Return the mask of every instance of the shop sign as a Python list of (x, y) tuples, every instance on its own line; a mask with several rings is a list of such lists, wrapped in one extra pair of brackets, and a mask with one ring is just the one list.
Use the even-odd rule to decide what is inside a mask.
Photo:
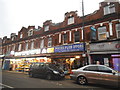
[(55, 53), (60, 52), (67, 52), (80, 51), (84, 51), (84, 48), (83, 43), (78, 44), (68, 45), (59, 46), (55, 47), (54, 50)]
[(54, 48), (47, 48), (47, 53), (54, 53)]
[(47, 53), (47, 49), (45, 48), (44, 47), (41, 51), (41, 53)]
[(119, 48), (120, 50), (120, 43), (119, 45), (118, 41), (114, 41), (112, 42), (100, 43), (94, 44), (90, 44), (90, 51), (114, 51), (112, 50), (117, 51), (118, 51)]

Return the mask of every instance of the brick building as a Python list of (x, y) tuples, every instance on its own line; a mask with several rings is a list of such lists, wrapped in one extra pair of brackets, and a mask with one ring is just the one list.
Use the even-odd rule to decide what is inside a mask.
[[(12, 33), (10, 38), (4, 37), (3, 38), (3, 47), (2, 45), (3, 54), (5, 57), (4, 64), (5, 62), (4, 68), (8, 69), (9, 66), (8, 63), (13, 64), (13, 67), (19, 67), (24, 64), (29, 64), (35, 62), (50, 62), (59, 63), (65, 69), (77, 68), (85, 65), (93, 63), (97, 63), (99, 60), (99, 63), (108, 65), (113, 68), (116, 67), (113, 62), (114, 61), (115, 63), (116, 57), (120, 60), (120, 52), (118, 51), (120, 48), (120, 17), (117, 16), (120, 16), (120, 3), (118, 2), (113, 2), (109, 3), (105, 2), (101, 2), (99, 8), (99, 10), (97, 10), (92, 13), (85, 16), (84, 17), (84, 35), (86, 36), (83, 36), (83, 31), (82, 27), (83, 23), (83, 17), (81, 17), (77, 15), (77, 11), (73, 11), (65, 13), (64, 17), (64, 21), (63, 21), (59, 23), (52, 23), (52, 20), (48, 20), (44, 22), (42, 27), (38, 26), (38, 28), (35, 28), (35, 26), (22, 27), (18, 34)], [(109, 50), (107, 46), (112, 47), (110, 46), (114, 47)], [(115, 60), (113, 59), (115, 56)], [(97, 48), (99, 47), (100, 49)]]

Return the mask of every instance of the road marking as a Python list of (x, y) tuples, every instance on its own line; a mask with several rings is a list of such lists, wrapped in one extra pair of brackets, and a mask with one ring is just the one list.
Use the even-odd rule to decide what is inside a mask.
[(0, 84), (1, 85), (8, 88), (15, 88), (1, 83)]

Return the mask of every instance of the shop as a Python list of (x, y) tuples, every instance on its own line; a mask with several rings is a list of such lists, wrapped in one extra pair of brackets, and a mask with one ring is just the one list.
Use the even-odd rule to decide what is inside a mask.
[[(52, 62), (60, 65), (61, 67), (65, 72), (65, 73), (69, 73), (71, 70), (72, 69), (76, 69), (85, 65), (89, 62), (87, 60), (86, 58), (86, 62), (83, 56), (84, 46), (83, 48), (83, 43), (79, 43), (79, 44), (66, 45), (58, 46), (54, 47), (54, 51), (54, 52), (51, 53), (51, 58)], [(51, 49), (52, 51), (53, 51), (53, 49)]]
[(4, 55), (0, 55), (0, 70), (3, 66), (4, 58)]
[(118, 45), (120, 45), (119, 41), (111, 41), (107, 42), (95, 43), (91, 43), (90, 45), (90, 49), (91, 63), (94, 64), (100, 64), (108, 66), (114, 69), (115, 70), (120, 71), (119, 66), (120, 68), (120, 46)]

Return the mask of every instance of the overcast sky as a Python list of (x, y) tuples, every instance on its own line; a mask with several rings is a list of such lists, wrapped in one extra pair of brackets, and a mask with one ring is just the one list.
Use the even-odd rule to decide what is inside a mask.
[[(0, 0), (0, 38), (1, 38), (5, 36), (11, 37), (10, 36), (11, 33), (16, 33), (17, 35), (19, 30), (20, 31), (23, 26), (26, 27), (28, 27), (30, 25), (35, 25), (36, 27), (41, 26), (42, 28), (44, 22), (47, 20), (52, 20), (53, 24), (54, 23), (62, 22), (64, 19), (64, 15), (66, 12), (75, 11), (77, 10), (79, 16), (82, 16), (82, 0)], [(84, 0), (84, 9), (85, 15), (94, 12), (94, 11), (99, 9), (99, 3), (105, 0)]]

